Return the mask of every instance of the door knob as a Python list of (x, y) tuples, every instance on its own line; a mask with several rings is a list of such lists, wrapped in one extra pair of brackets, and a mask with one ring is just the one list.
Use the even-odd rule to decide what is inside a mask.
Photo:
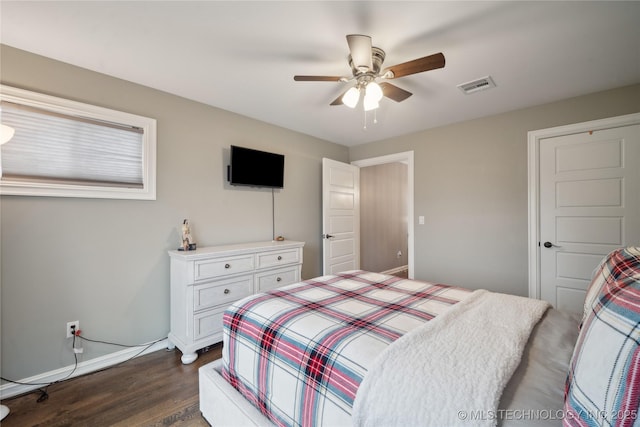
[(327, 239), (332, 238), (335, 236), (328, 234), (323, 234), (323, 238)]
[(558, 247), (559, 248), (560, 246), (554, 244), (548, 241), (546, 242), (544, 242), (543, 246), (546, 248)]

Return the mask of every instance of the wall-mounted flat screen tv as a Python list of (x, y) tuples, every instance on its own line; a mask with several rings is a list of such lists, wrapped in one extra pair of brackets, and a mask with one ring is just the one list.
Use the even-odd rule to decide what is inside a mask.
[(232, 145), (230, 151), (230, 164), (228, 170), (228, 179), (231, 185), (241, 185), (259, 187), (283, 188), (284, 182), (284, 155), (273, 153), (242, 147)]

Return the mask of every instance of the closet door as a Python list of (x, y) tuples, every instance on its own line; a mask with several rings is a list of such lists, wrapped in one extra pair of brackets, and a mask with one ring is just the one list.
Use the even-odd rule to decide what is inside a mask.
[(640, 125), (626, 126), (547, 138), (540, 141), (540, 273), (541, 297), (563, 311), (581, 312), (586, 292), (593, 271), (604, 256), (619, 247), (640, 245)]

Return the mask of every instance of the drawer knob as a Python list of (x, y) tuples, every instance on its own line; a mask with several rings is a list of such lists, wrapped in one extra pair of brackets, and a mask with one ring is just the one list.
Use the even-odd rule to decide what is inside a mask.
[(231, 266), (231, 265), (227, 263), (226, 265), (225, 263), (225, 269), (229, 269)]
[(278, 256), (277, 259), (278, 261), (282, 260), (282, 256)]
[(230, 290), (229, 289), (225, 289), (224, 292), (224, 294), (229, 294), (230, 292)]
[(278, 282), (282, 281), (281, 277), (277, 277), (276, 281)]

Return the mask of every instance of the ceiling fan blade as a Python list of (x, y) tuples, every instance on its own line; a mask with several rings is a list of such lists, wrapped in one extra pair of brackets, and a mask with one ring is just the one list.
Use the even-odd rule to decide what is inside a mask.
[(345, 77), (335, 76), (313, 76), (295, 75), (294, 78), (295, 81), (336, 81), (336, 82), (340, 81)]
[(339, 105), (343, 105), (343, 103), (342, 99), (346, 91), (342, 93), (329, 105), (334, 106)]
[(346, 36), (350, 51), (352, 61), (355, 68), (361, 71), (367, 71), (371, 70), (373, 66), (372, 59), (372, 42), (370, 36), (352, 34)]
[(445, 56), (441, 53), (431, 55), (389, 67), (384, 71), (386, 72), (391, 71), (393, 75), (384, 77), (391, 78), (396, 78), (445, 67)]
[(400, 102), (406, 99), (412, 95), (412, 93), (398, 87), (392, 84), (385, 82), (379, 84), (383, 92), (383, 95), (397, 102)]

